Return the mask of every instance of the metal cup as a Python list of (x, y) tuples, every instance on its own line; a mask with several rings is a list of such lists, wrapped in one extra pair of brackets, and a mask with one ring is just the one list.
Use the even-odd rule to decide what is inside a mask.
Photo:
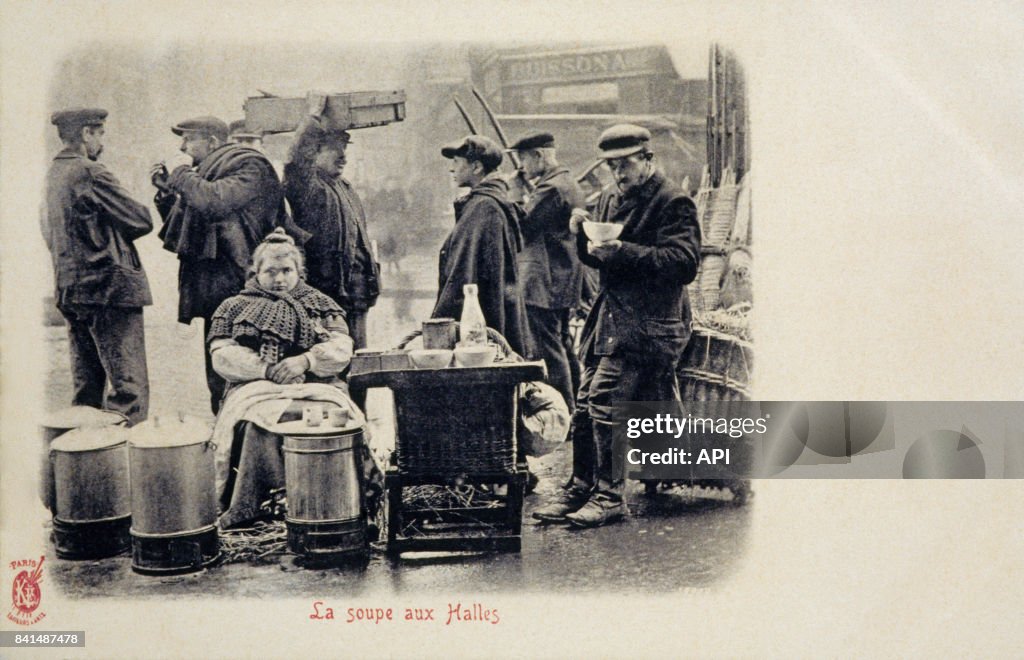
[(323, 407), (320, 405), (308, 405), (303, 408), (303, 419), (306, 426), (317, 427), (321, 425), (324, 418)]
[(348, 410), (341, 408), (328, 410), (328, 418), (330, 426), (334, 427), (343, 428), (349, 423), (350, 419)]
[(426, 349), (454, 349), (456, 341), (456, 324), (454, 319), (450, 318), (438, 318), (429, 320), (422, 322), (422, 333), (423, 347)]

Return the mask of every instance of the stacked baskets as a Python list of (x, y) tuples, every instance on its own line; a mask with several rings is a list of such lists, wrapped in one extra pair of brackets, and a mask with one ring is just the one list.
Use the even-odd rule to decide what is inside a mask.
[(744, 304), (742, 309), (722, 310), (726, 303), (733, 304), (732, 296), (722, 297), (722, 287), (730, 270), (742, 265), (748, 277), (750, 266), (750, 194), (747, 176), (737, 184), (734, 174), (726, 168), (718, 188), (710, 188), (710, 178), (706, 170), (697, 195), (697, 212), (702, 232), (701, 265), (696, 279), (687, 287), (694, 316), (692, 337), (678, 368), (682, 397), (685, 402), (697, 402), (696, 408), (713, 415), (714, 402), (746, 400), (750, 398), (749, 386), (753, 357), (752, 345), (749, 339), (749, 304)]

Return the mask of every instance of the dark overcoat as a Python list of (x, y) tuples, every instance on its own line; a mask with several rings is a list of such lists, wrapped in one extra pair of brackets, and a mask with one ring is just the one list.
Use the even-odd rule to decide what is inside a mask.
[(694, 202), (657, 171), (640, 188), (625, 196), (607, 189), (599, 201), (595, 220), (623, 223), (620, 249), (609, 259), (600, 261), (587, 253), (587, 239), (581, 229), (577, 236), (577, 247), (582, 262), (597, 269), (599, 276), (599, 293), (583, 329), (580, 356), (588, 362), (594, 357), (617, 355), (629, 356), (648, 362), (673, 363), (678, 360), (689, 338), (691, 315), (686, 285), (695, 279), (700, 261), (701, 234)]
[(581, 281), (581, 269), (574, 238), (568, 229), (572, 208), (582, 208), (584, 204), (583, 192), (567, 169), (559, 167), (542, 176), (525, 207), (526, 212), (521, 224), (524, 247), (518, 256), (519, 272), (526, 305), (555, 310), (575, 307), (579, 300)]
[(516, 258), (519, 247), (517, 216), (507, 198), (507, 184), (497, 177), (488, 177), (472, 189), (468, 196), (455, 204), (456, 224), (441, 248), (439, 259), (439, 291), (432, 318), (450, 317), (458, 320), (462, 313), (464, 284), (478, 284), (478, 297), (487, 325), (502, 334), (516, 352), (525, 357), (533, 357), (533, 347), (527, 323), (525, 304), (519, 287)]
[(373, 255), (367, 229), (364, 207), (350, 183), (342, 177), (329, 177), (319, 172), (310, 162), (297, 159), (285, 165), (285, 193), (293, 213), (295, 224), (311, 235), (305, 244), (307, 283), (328, 295), (348, 311), (366, 311), (375, 304), (380, 292), (380, 279), (379, 266)]
[(153, 227), (148, 208), (133, 199), (106, 167), (71, 149), (64, 149), (54, 159), (47, 174), (46, 185), (46, 211), (43, 217), (43, 235), (52, 255), (56, 284), (56, 303), (58, 307), (81, 304), (136, 308), (152, 304), (148, 281), (133, 241), (151, 232)]
[(180, 261), (179, 276), (179, 322), (187, 323), (194, 318), (209, 319), (220, 303), (241, 290), (246, 280), (253, 251), (266, 235), (284, 221), (283, 191), (275, 170), (268, 159), (257, 150), (230, 143), (217, 148), (206, 157), (197, 169), (181, 166), (172, 171), (168, 181), (172, 194), (158, 194), (155, 202), (166, 222), (159, 234), (166, 249), (176, 253)]

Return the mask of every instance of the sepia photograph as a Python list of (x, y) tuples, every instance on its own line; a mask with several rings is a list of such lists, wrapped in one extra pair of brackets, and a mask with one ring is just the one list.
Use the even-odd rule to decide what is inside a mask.
[[(1020, 262), (1024, 171), (1013, 154), (1023, 146), (1021, 48), (1012, 35), (1024, 16), (1015, 5), (837, 9), (824, 3), (718, 6), (659, 3), (634, 10), (582, 3), (228, 3), (218, 9), (198, 3), (4, 2), (3, 91), (1, 284), (3, 590), (11, 595), (0, 638), (12, 657), (340, 657), (821, 656), (921, 657), (949, 651), (1011, 657), (1021, 634), (981, 613), (1022, 606), (1020, 488), (1011, 467), (1024, 432), (1007, 425), (996, 444), (963, 427), (977, 470), (939, 469), (935, 453), (915, 458), (916, 483), (869, 472), (867, 478), (751, 478), (749, 434), (723, 435), (697, 466), (647, 478), (622, 464), (620, 416), (626, 403), (698, 417), (726, 416), (765, 402), (1019, 402), (1024, 394)], [(936, 610), (911, 624), (902, 606), (920, 599)], [(846, 452), (822, 463), (850, 463), (850, 403), (846, 403)], [(948, 460), (969, 460), (959, 443)]]
[[(663, 44), (436, 45), (405, 47), (370, 43), (358, 46), (286, 48), (254, 53), (238, 47), (182, 46), (163, 51), (97, 45), (66, 54), (50, 87), (55, 155), (47, 176), (44, 236), (54, 264), (55, 295), (45, 300), (47, 365), (44, 467), (53, 551), (62, 561), (51, 570), (55, 582), (76, 596), (194, 592), (195, 580), (139, 580), (206, 570), (204, 593), (265, 595), (312, 580), (357, 591), (415, 576), (416, 589), (442, 589), (453, 567), (482, 590), (598, 590), (672, 589), (710, 584), (741, 559), (749, 520), (747, 482), (630, 483), (612, 471), (612, 402), (746, 399), (752, 367), (749, 145), (743, 70), (735, 56), (718, 44), (672, 51)], [(705, 541), (690, 562), (661, 551), (698, 535)], [(645, 569), (626, 561), (641, 545), (652, 556)]]

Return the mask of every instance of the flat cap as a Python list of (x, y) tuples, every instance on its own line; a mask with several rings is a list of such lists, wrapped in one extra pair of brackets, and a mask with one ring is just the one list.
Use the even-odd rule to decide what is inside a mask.
[(550, 133), (544, 132), (526, 135), (513, 144), (505, 151), (524, 151), (533, 149), (548, 148), (555, 148), (554, 138)]
[(442, 155), (446, 158), (452, 158), (460, 156), (468, 160), (478, 161), (486, 167), (493, 170), (499, 166), (503, 159), (502, 151), (496, 143), (485, 136), (477, 135), (470, 135), (457, 142), (444, 146), (441, 151)]
[(228, 126), (228, 131), (229, 137), (246, 138), (261, 138), (263, 137), (261, 133), (254, 131), (247, 130), (244, 118), (230, 122)]
[(609, 128), (602, 133), (599, 139), (600, 158), (611, 159), (620, 158), (640, 152), (646, 147), (651, 138), (650, 132), (643, 127), (631, 124), (619, 124)]
[(97, 108), (88, 108), (76, 107), (54, 112), (51, 116), (51, 123), (58, 126), (63, 125), (75, 125), (86, 126), (103, 124), (108, 114), (105, 109)]
[(187, 132), (197, 132), (214, 136), (222, 141), (226, 141), (228, 136), (228, 126), (221, 120), (212, 116), (202, 116), (185, 120), (172, 127), (172, 132), (177, 135), (183, 135)]

